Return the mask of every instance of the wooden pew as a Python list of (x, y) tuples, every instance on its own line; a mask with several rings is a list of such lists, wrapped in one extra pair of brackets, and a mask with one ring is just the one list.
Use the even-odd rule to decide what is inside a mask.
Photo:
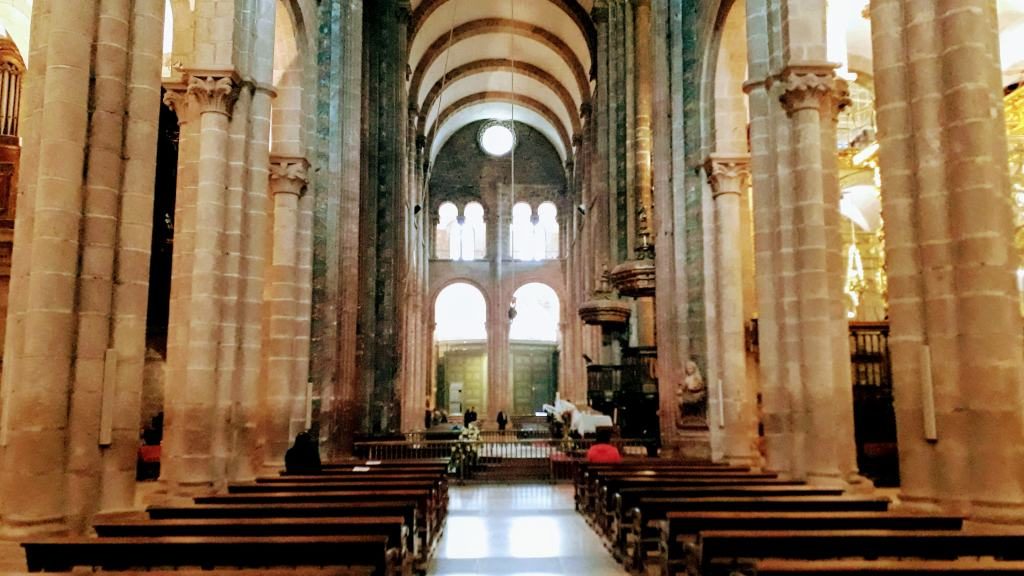
[(351, 490), (389, 490), (424, 489), (431, 490), (435, 506), (447, 509), (447, 484), (439, 479), (413, 479), (369, 480), (357, 478), (347, 478), (345, 479), (332, 479), (319, 482), (271, 483), (233, 483), (228, 485), (228, 494), (255, 494), (281, 492), (309, 493), (318, 492), (331, 492)]
[(849, 512), (831, 510), (810, 512), (754, 512), (750, 511), (712, 512), (676, 512), (663, 524), (658, 548), (663, 574), (672, 574), (684, 564), (686, 548), (695, 546), (702, 531), (715, 530), (743, 530), (747, 531), (772, 530), (806, 531), (823, 530), (875, 530), (960, 531), (964, 520), (958, 516), (897, 512)]
[(690, 479), (694, 481), (701, 480), (709, 482), (717, 480), (777, 480), (777, 475), (773, 473), (756, 473), (741, 471), (703, 472), (694, 472), (675, 469), (661, 470), (639, 469), (641, 470), (623, 471), (619, 470), (588, 473), (577, 488), (577, 509), (589, 514), (595, 512), (597, 496), (601, 493), (602, 486), (612, 482), (643, 478), (656, 479)]
[(702, 474), (713, 475), (721, 475), (751, 473), (749, 467), (743, 466), (731, 466), (715, 464), (686, 464), (673, 461), (661, 461), (654, 459), (644, 459), (633, 461), (627, 460), (619, 464), (602, 464), (583, 462), (577, 462), (574, 477), (575, 496), (578, 509), (583, 509), (579, 506), (586, 501), (585, 493), (595, 478), (604, 474), (646, 474), (662, 472), (677, 472), (683, 474), (698, 475)]
[(955, 574), (959, 576), (982, 576), (996, 574), (1024, 574), (1024, 561), (1001, 561), (989, 559), (961, 559), (952, 561), (932, 560), (778, 560), (770, 559), (754, 562), (754, 568), (759, 576), (800, 576), (810, 574), (821, 576), (845, 576), (857, 574), (936, 576)]
[(318, 483), (307, 482), (299, 483), (273, 483), (269, 484), (249, 483), (233, 483), (228, 486), (228, 494), (306, 493), (321, 493), (356, 490), (408, 490), (425, 489), (431, 491), (431, 499), (430, 508), (433, 514), (433, 522), (435, 526), (441, 526), (446, 516), (448, 501), (447, 484), (439, 479), (417, 480), (383, 480), (377, 481), (357, 479), (329, 480)]
[(94, 524), (94, 529), (100, 538), (125, 537), (215, 536), (248, 537), (284, 536), (382, 535), (388, 537), (388, 549), (399, 549), (402, 574), (411, 574), (414, 560), (413, 552), (408, 545), (408, 527), (403, 516), (377, 517), (293, 518), (176, 519), (159, 520), (133, 519), (112, 520)]
[(691, 574), (695, 569), (706, 576), (729, 576), (736, 573), (751, 574), (759, 559), (797, 559), (801, 560), (907, 558), (927, 560), (956, 560), (962, 557), (990, 557), (1000, 560), (1024, 560), (1024, 534), (933, 531), (863, 530), (798, 531), (720, 531), (710, 530), (701, 532), (689, 558)]
[(327, 492), (277, 492), (253, 494), (226, 494), (196, 497), (195, 504), (252, 505), (288, 504), (328, 504), (355, 503), (365, 501), (415, 501), (417, 505), (417, 522), (425, 552), (430, 550), (440, 534), (440, 527), (435, 522), (440, 513), (434, 509), (433, 491), (426, 489), (364, 489), (362, 490), (343, 490)]
[(349, 566), (364, 569), (363, 573), (378, 576), (394, 576), (399, 570), (397, 550), (387, 548), (387, 536), (348, 535), (308, 537), (173, 537), (151, 538), (61, 538), (23, 542), (29, 572), (69, 571), (76, 567), (89, 567), (105, 570), (128, 570), (146, 568), (194, 567), (205, 570), (221, 568), (267, 568), (293, 566)]
[(653, 497), (641, 496), (636, 506), (629, 514), (631, 521), (625, 526), (628, 533), (623, 537), (635, 547), (626, 556), (633, 565), (646, 564), (648, 552), (661, 549), (662, 540), (672, 533), (670, 541), (674, 541), (679, 532), (678, 526), (669, 524), (676, 518), (682, 518), (691, 513), (785, 513), (842, 512), (881, 513), (887, 511), (890, 503), (889, 498), (876, 496), (779, 496), (757, 497), (709, 497), (680, 499), (673, 497)]
[[(633, 516), (638, 510), (639, 499), (643, 497), (666, 497), (684, 500), (691, 498), (740, 496), (741, 497), (777, 497), (781, 496), (800, 497), (823, 496), (842, 496), (843, 489), (800, 485), (753, 485), (698, 486), (694, 487), (679, 486), (635, 487), (630, 486), (618, 488), (613, 496), (599, 498), (599, 504), (610, 502), (611, 510), (604, 509), (606, 532), (610, 538), (621, 538), (625, 536), (622, 532), (633, 520)], [(640, 512), (642, 522), (642, 509)]]
[(428, 550), (419, 544), (417, 502), (410, 501), (364, 501), (339, 504), (274, 504), (252, 505), (202, 505), (175, 507), (171, 506), (152, 506), (147, 509), (148, 517), (153, 520), (212, 520), (243, 521), (253, 519), (309, 519), (359, 517), (401, 517), (408, 530), (406, 547), (414, 557), (423, 561), (427, 560)]

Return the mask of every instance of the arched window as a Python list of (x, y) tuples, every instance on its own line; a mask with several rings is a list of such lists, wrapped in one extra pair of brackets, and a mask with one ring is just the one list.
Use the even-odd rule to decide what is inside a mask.
[(559, 227), (557, 221), (557, 207), (551, 202), (544, 202), (539, 206), (535, 216), (530, 205), (524, 201), (513, 206), (511, 230), (512, 257), (516, 260), (536, 261), (550, 259), (557, 259), (559, 255)]
[(512, 211), (511, 237), (512, 253), (513, 260), (535, 260), (533, 248), (533, 238), (532, 207), (527, 203), (521, 202), (514, 205)]
[(464, 208), (461, 217), (455, 204), (451, 202), (445, 202), (439, 207), (438, 218), (438, 225), (435, 237), (435, 254), (438, 259), (471, 261), (484, 258), (486, 254), (486, 226), (483, 206), (477, 202), (470, 202)]
[(435, 249), (436, 257), (443, 260), (456, 259), (461, 250), (457, 233), (458, 223), (458, 210), (454, 203), (446, 202), (439, 207), (438, 218), (438, 224), (435, 239)]
[(543, 259), (557, 259), (559, 256), (559, 226), (557, 220), (557, 207), (551, 202), (543, 202), (538, 208), (538, 221), (536, 229), (543, 247)]
[(463, 209), (464, 219), (461, 227), (462, 239), (462, 245), (461, 260), (476, 260), (483, 259), (486, 255), (486, 224), (484, 220), (484, 209), (478, 202), (471, 202)]

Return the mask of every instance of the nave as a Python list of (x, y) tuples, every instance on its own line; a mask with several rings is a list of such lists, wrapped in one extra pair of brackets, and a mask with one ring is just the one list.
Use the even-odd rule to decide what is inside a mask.
[(572, 487), (565, 484), (523, 484), (519, 485), (483, 485), (452, 487), (449, 492), (449, 516), (436, 556), (427, 574), (439, 576), (497, 575), (540, 576), (570, 575), (617, 576), (628, 574), (615, 561), (583, 519), (574, 509)]

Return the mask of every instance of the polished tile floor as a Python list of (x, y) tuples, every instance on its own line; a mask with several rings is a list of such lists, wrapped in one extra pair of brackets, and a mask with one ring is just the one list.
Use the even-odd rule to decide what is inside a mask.
[(451, 487), (449, 513), (446, 527), (428, 574), (440, 576), (498, 575), (507, 576), (543, 576), (566, 575), (597, 576), (622, 576), (627, 574), (615, 561), (580, 515), (575, 512), (571, 485), (534, 485)]

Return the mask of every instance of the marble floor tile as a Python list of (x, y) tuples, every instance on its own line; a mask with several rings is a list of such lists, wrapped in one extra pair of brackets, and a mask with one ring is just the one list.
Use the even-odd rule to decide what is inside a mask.
[(599, 538), (575, 511), (571, 485), (536, 485), (450, 487), (449, 515), (443, 536), (428, 574), (439, 576), (553, 576), (557, 575), (622, 576), (627, 574), (604, 547)]

